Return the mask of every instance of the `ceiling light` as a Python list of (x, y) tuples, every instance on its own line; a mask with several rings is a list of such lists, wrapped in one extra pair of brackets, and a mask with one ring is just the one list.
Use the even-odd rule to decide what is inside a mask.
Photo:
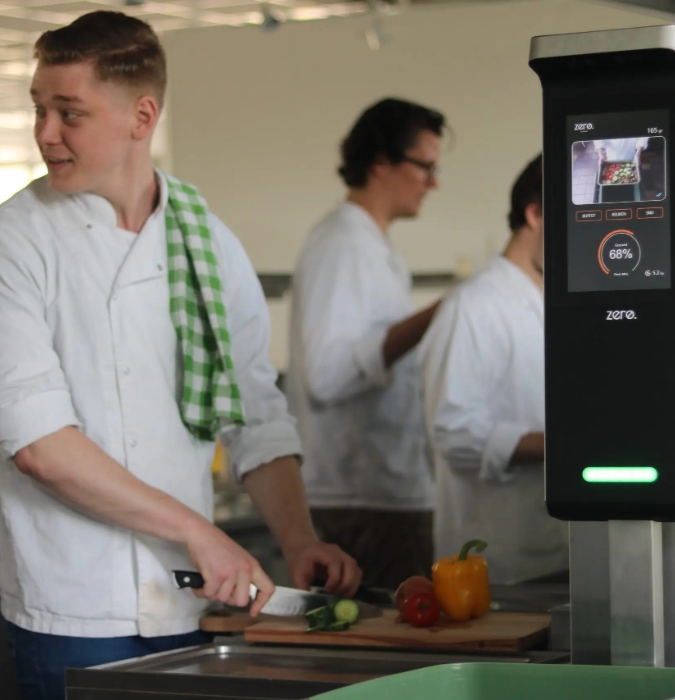
[(267, 5), (264, 5), (262, 9), (262, 22), (261, 27), (263, 31), (271, 32), (277, 29), (282, 22), (282, 19), (275, 15)]
[(384, 31), (381, 21), (378, 19), (374, 19), (370, 27), (365, 32), (365, 36), (368, 47), (373, 51), (377, 51), (388, 41), (388, 37)]

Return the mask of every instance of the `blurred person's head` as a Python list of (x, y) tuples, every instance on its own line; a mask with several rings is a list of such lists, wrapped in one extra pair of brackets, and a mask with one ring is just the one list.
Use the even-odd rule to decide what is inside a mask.
[(35, 44), (36, 69), (31, 86), (31, 93), (35, 106), (35, 137), (48, 170), (49, 184), (58, 191), (67, 194), (88, 191), (106, 196), (109, 190), (124, 186), (126, 174), (140, 163), (150, 162), (150, 141), (163, 104), (167, 81), (165, 54), (156, 34), (145, 22), (118, 12), (96, 11), (82, 16), (66, 27), (43, 33)]
[(441, 113), (423, 106), (399, 99), (387, 98), (366, 109), (360, 116), (341, 145), (342, 162), (338, 172), (350, 191), (377, 198), (382, 206), (386, 206), (389, 220), (414, 217), (418, 215), (423, 200), (428, 192), (438, 186), (437, 175), (442, 136), (445, 126), (445, 118)]
[(510, 210), (508, 217), (509, 226), (512, 232), (512, 240), (518, 242), (521, 250), (531, 257), (531, 261), (535, 268), (541, 272), (543, 268), (543, 200), (542, 155), (538, 154), (533, 160), (529, 162), (516, 179), (511, 189)]

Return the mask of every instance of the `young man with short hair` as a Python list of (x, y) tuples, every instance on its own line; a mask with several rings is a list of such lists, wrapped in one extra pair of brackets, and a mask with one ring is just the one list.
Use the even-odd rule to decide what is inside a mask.
[(445, 119), (439, 112), (400, 99), (385, 99), (367, 109), (359, 118), (342, 145), (342, 165), (339, 172), (348, 190), (346, 200), (317, 225), (305, 244), (294, 275), (291, 329), (290, 365), (287, 385), (290, 409), (297, 418), (306, 456), (304, 475), (314, 522), (326, 541), (335, 542), (356, 559), (369, 583), (394, 589), (411, 574), (431, 574), (433, 489), (422, 419), (421, 387), (413, 350), (425, 332), (437, 305), (414, 314), (410, 294), (411, 278), (403, 258), (395, 251), (388, 233), (395, 220), (417, 217), (425, 197), (438, 186), (437, 171)]
[(509, 224), (512, 234), (503, 254), (496, 257), (484, 271), (462, 285), (443, 302), (426, 337), (420, 354), (423, 367), (427, 431), (433, 450), (437, 481), (437, 504), (435, 528), (436, 556), (453, 556), (465, 542), (478, 538), (488, 542), (487, 556), (492, 583), (506, 584), (547, 575), (568, 569), (567, 525), (548, 516), (544, 502), (544, 365), (543, 292), (542, 159), (538, 155), (520, 174), (512, 188)]
[[(308, 512), (297, 457), (301, 447), (267, 356), (270, 329), (264, 297), (250, 262), (236, 237), (211, 213), (195, 188), (153, 170), (149, 144), (163, 104), (166, 81), (165, 55), (150, 26), (120, 13), (94, 12), (61, 29), (43, 34), (36, 45), (37, 66), (30, 90), (36, 111), (35, 137), (49, 172), (0, 207), (0, 550), (0, 598), (24, 700), (63, 700), (64, 668), (88, 666), (190, 645), (204, 639), (197, 630), (206, 599), (242, 606), (248, 603), (250, 583), (259, 590), (251, 612), (258, 613), (275, 588), (256, 560), (213, 525), (210, 465), (218, 434), (229, 447), (233, 467), (283, 549), (295, 586), (309, 587), (317, 564), (328, 568), (328, 588), (347, 596), (355, 591), (361, 574), (350, 556), (317, 540)], [(195, 596), (174, 587), (172, 569), (198, 569), (207, 583)]]

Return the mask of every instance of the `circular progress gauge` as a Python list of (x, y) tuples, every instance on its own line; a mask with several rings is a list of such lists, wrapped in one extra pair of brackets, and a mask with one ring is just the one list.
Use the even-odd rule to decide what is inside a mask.
[(608, 275), (619, 276), (626, 276), (633, 272), (639, 264), (641, 256), (641, 249), (639, 243), (631, 231), (620, 229), (612, 232), (603, 238), (598, 250), (598, 261), (603, 272)]

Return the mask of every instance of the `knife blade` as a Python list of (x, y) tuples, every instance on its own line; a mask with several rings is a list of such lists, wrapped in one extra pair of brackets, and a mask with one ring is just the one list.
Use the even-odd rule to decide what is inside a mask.
[[(276, 585), (274, 592), (260, 612), (266, 614), (280, 616), (302, 616), (307, 612), (316, 608), (332, 604), (339, 599), (331, 594), (311, 592)], [(176, 586), (180, 589), (185, 588), (201, 589), (205, 583), (201, 574), (194, 571), (184, 571), (174, 570), (173, 575)], [(377, 606), (355, 600), (359, 608), (359, 619), (365, 619), (379, 617), (383, 614), (382, 609)], [(258, 590), (255, 584), (250, 584), (249, 594), (252, 601), (257, 596)]]

